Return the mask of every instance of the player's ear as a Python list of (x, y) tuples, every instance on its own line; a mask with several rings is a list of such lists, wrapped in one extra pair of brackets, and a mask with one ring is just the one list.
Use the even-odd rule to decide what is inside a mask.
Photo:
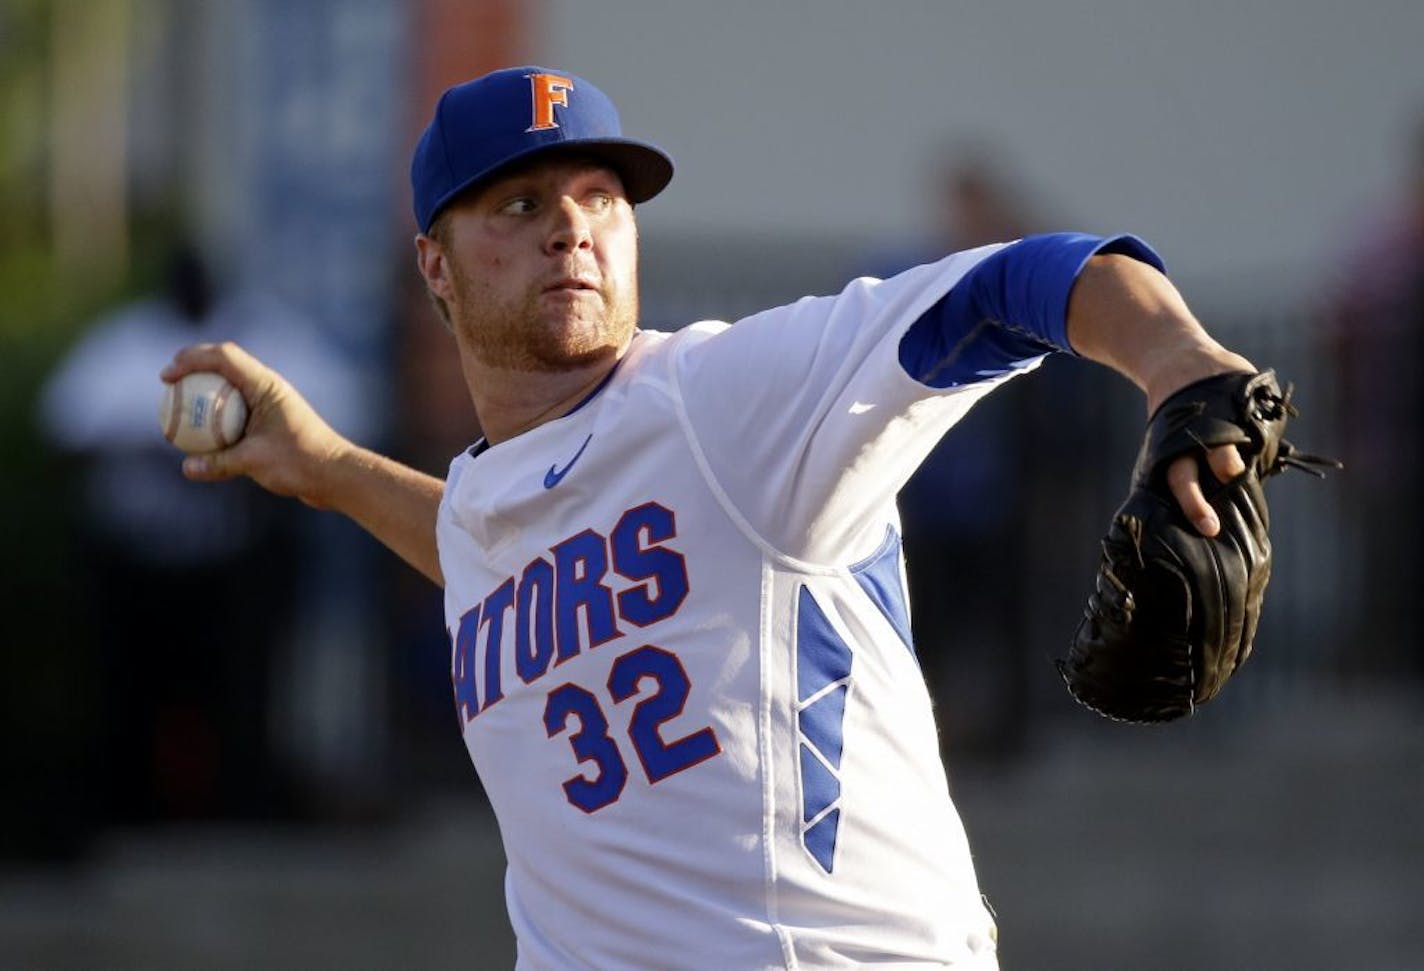
[(439, 241), (423, 233), (418, 233), (414, 240), (417, 253), (417, 265), (431, 293), (445, 300), (449, 300), (454, 296), (450, 278), (450, 265), (443, 248)]

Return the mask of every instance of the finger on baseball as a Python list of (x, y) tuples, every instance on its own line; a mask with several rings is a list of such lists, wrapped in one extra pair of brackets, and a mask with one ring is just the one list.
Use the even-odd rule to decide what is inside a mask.
[(185, 374), (202, 371), (213, 371), (221, 374), (234, 384), (244, 396), (250, 399), (255, 397), (257, 377), (264, 369), (261, 363), (233, 341), (220, 343), (202, 343), (185, 346), (176, 352), (172, 361), (161, 370), (159, 378), (168, 383), (175, 382)]
[(1167, 479), (1170, 489), (1186, 516), (1202, 534), (1209, 537), (1214, 536), (1219, 532), (1220, 526), (1218, 518), (1205, 498), (1200, 485), (1195, 454), (1178, 457), (1168, 468)]
[(182, 461), (182, 471), (185, 477), (191, 481), (206, 482), (222, 481), (233, 478), (240, 474), (233, 454), (238, 448), (234, 448), (208, 453), (189, 455)]
[(1209, 449), (1207, 453), (1208, 462), (1217, 478), (1222, 482), (1228, 482), (1239, 476), (1246, 471), (1246, 465), (1236, 445), (1229, 444)]
[(167, 382), (173, 382), (187, 373), (206, 370), (216, 370), (216, 364), (220, 357), (219, 344), (213, 343), (198, 343), (181, 347), (174, 354), (173, 359), (160, 371), (160, 377)]

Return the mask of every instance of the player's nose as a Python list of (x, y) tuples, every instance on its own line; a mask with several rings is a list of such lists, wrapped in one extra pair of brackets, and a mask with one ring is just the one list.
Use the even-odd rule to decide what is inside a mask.
[(551, 252), (558, 253), (590, 248), (592, 244), (591, 230), (587, 214), (573, 197), (563, 196), (554, 210), (553, 222), (547, 241), (547, 247)]

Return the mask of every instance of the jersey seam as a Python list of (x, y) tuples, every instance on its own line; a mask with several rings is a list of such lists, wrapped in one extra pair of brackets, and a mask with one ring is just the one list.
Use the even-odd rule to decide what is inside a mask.
[[(762, 553), (780, 564), (803, 574), (827, 576), (846, 576), (848, 572), (846, 564), (823, 564), (801, 559), (783, 551), (762, 534), (743, 513), (721, 485), (699, 440), (688, 413), (681, 387), (679, 364), (688, 350), (685, 340), (680, 340), (667, 361), (669, 390), (679, 422), (700, 474), (719, 505), (738, 530)], [(946, 284), (944, 269), (936, 268), (934, 283), (909, 300), (900, 325), (894, 328), (893, 341), (896, 347), (913, 324), (969, 274), (970, 266)], [(950, 397), (960, 388), (936, 388), (919, 381), (901, 365), (891, 370), (919, 394), (929, 391), (929, 397)], [(1014, 370), (974, 383), (984, 386), (986, 392), (1016, 374), (1031, 370), (1043, 359), (1039, 358), (1018, 372)], [(993, 254), (986, 253), (974, 265)]]
[(762, 768), (763, 823), (762, 827), (765, 904), (768, 922), (777, 938), (786, 968), (797, 968), (794, 947), (789, 931), (780, 923), (776, 847), (775, 769), (771, 751), (771, 727), (773, 692), (768, 687), (770, 646), (773, 642), (771, 628), (774, 611), (770, 605), (775, 601), (775, 572), (764, 558), (761, 571), (761, 614), (759, 626), (759, 681), (760, 697), (758, 753)]
[(899, 537), (899, 533), (892, 524), (887, 523), (884, 535), (879, 546), (871, 553), (848, 566), (847, 571), (853, 576), (857, 577), (862, 574), (884, 555), (885, 555)]
[(812, 563), (787, 554), (775, 546), (757, 530), (731, 499), (718, 480), (693, 428), (681, 388), (678, 365), (687, 348), (680, 345), (668, 359), (670, 390), (679, 424), (702, 479), (720, 507), (740, 533), (767, 558), (800, 573), (828, 576), (845, 576), (845, 566)]

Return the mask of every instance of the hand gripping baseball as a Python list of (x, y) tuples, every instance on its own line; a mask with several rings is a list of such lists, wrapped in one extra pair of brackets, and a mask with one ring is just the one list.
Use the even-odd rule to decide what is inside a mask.
[[(1185, 716), (1213, 697), (1250, 654), (1271, 567), (1268, 512), (1261, 481), (1291, 465), (1320, 476), (1319, 466), (1339, 466), (1333, 461), (1301, 454), (1282, 437), (1288, 418), (1296, 413), (1289, 388), (1282, 393), (1272, 370), (1254, 374), (1232, 373), (1194, 382), (1167, 398), (1150, 419), (1127, 499), (1114, 516), (1105, 539), (1096, 582), (1066, 658), (1056, 663), (1072, 695), (1083, 704), (1107, 717), (1131, 722), (1159, 722)], [(1202, 487), (1222, 526), (1216, 536), (1206, 537), (1187, 520), (1166, 479), (1172, 461), (1188, 454), (1197, 456)], [(1208, 449), (1235, 444), (1246, 464), (1245, 472), (1223, 483), (1206, 466)]]
[(218, 481), (245, 474), (276, 495), (294, 496), (315, 507), (326, 508), (325, 482), (328, 465), (350, 444), (329, 427), (294, 388), (283, 377), (233, 343), (192, 345), (181, 349), (159, 376), (168, 383), (196, 370), (222, 373), (241, 393), (251, 409), (245, 436), (232, 447), (203, 455), (187, 457), (183, 463), (184, 476), (196, 481)]

